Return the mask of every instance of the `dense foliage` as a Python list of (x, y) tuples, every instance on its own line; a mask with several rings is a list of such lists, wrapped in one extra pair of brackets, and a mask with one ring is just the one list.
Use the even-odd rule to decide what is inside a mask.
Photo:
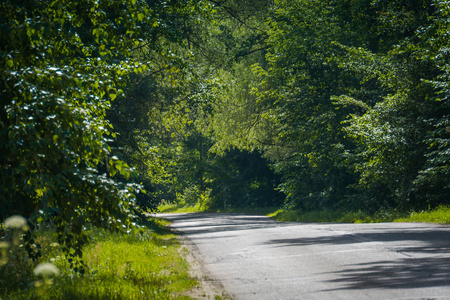
[(374, 211), (386, 208), (405, 210), (430, 208), (449, 201), (449, 111), (447, 94), (448, 68), (448, 24), (449, 4), (444, 1), (308, 1), (279, 0), (270, 6), (260, 27), (266, 33), (264, 61), (259, 56), (246, 61), (246, 68), (253, 68), (253, 74), (242, 71), (242, 62), (222, 77), (227, 86), (226, 92), (219, 91), (211, 126), (217, 139), (216, 148), (239, 147), (247, 149), (259, 149), (272, 163), (275, 169), (283, 178), (280, 187), (287, 197), (287, 206), (302, 210), (324, 210), (336, 209)]
[(56, 225), (59, 242), (64, 245), (67, 253), (74, 258), (81, 257), (81, 247), (88, 240), (83, 230), (86, 223), (121, 231), (131, 227), (132, 215), (136, 212), (135, 195), (141, 189), (137, 183), (123, 181), (133, 176), (134, 170), (116, 155), (110, 144), (116, 136), (112, 123), (105, 117), (112, 101), (121, 96), (126, 87), (126, 83), (133, 83), (133, 73), (148, 76), (162, 68), (169, 69), (180, 60), (181, 54), (171, 51), (171, 42), (181, 43), (185, 30), (179, 29), (181, 23), (187, 28), (192, 20), (193, 13), (199, 18), (209, 7), (200, 1), (167, 3), (162, 1), (43, 1), (26, 0), (22, 1), (4, 1), (0, 4), (1, 38), (1, 133), (0, 217), (3, 219), (12, 214), (21, 214), (35, 224), (47, 217)]

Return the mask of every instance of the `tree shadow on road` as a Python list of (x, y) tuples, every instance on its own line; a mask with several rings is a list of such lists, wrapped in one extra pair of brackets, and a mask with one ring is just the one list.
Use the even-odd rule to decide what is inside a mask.
[(267, 242), (277, 247), (306, 246), (322, 244), (335, 245), (369, 243), (377, 243), (383, 246), (383, 251), (391, 251), (399, 254), (395, 260), (372, 261), (360, 264), (343, 265), (341, 270), (323, 274), (333, 278), (326, 282), (338, 283), (339, 287), (331, 289), (337, 290), (379, 288), (390, 289), (437, 287), (450, 286), (450, 233), (447, 228), (437, 227), (434, 229), (412, 228), (412, 230), (391, 230), (387, 232), (380, 231), (335, 235), (289, 239), (281, 239), (271, 240)]
[(407, 242), (412, 242), (412, 244), (417, 246), (401, 247), (395, 251), (408, 252), (437, 253), (450, 253), (450, 230), (446, 227), (426, 228), (416, 227), (410, 227), (407, 229), (399, 229), (389, 230), (384, 228), (370, 232), (356, 232), (313, 237), (302, 237), (290, 239), (275, 239), (267, 241), (266, 244), (272, 244), (279, 247), (294, 246), (304, 246), (322, 244), (338, 245), (339, 244), (353, 244), (373, 242), (381, 242), (389, 246), (391, 242), (395, 242), (396, 246), (402, 245)]
[(341, 284), (341, 286), (332, 290), (357, 289), (379, 288), (388, 289), (411, 288), (418, 288), (448, 286), (450, 285), (450, 258), (436, 257), (438, 258), (406, 258), (396, 261), (382, 261), (353, 265), (349, 265), (341, 271), (330, 273), (336, 275), (340, 276), (336, 279), (329, 280), (328, 282), (337, 283)]
[(288, 226), (288, 224), (272, 220), (271, 218), (259, 215), (250, 215), (242, 213), (188, 213), (184, 214), (167, 214), (161, 215), (161, 217), (173, 222), (177, 222), (173, 228), (180, 231), (183, 234), (202, 234), (227, 231), (231, 232), (235, 231), (257, 229), (284, 226)]

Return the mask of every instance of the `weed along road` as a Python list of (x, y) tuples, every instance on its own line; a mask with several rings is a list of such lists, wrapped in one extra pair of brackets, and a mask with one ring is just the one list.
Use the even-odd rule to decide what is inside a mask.
[(263, 216), (240, 214), (165, 214), (161, 215), (172, 222), (172, 227), (184, 235), (192, 244), (195, 257), (200, 261), (209, 277), (220, 282), (233, 299), (384, 299), (450, 299), (450, 227), (418, 223), (339, 224), (293, 223), (280, 223)]

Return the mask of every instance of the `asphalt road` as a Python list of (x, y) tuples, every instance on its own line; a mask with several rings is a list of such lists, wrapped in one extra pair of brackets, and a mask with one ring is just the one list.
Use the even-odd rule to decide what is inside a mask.
[(172, 221), (172, 226), (190, 240), (194, 246), (195, 257), (200, 261), (210, 277), (220, 282), (233, 299), (383, 299), (450, 299), (450, 227), (417, 223), (339, 224), (293, 223), (283, 223), (274, 221), (266, 217), (241, 214), (164, 214), (164, 217)]

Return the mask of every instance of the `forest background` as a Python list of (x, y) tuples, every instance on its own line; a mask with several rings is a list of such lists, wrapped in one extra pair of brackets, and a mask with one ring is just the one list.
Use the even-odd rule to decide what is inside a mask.
[(0, 221), (12, 215), (23, 215), (33, 227), (49, 219), (55, 225), (59, 241), (75, 258), (86, 241), (85, 226), (89, 224), (117, 231), (129, 231), (142, 211), (155, 211), (159, 204), (172, 203), (204, 209), (246, 207), (278, 207), (298, 211), (342, 211), (376, 213), (383, 210), (417, 211), (450, 204), (450, 123), (449, 119), (450, 73), (450, 2), (442, 0), (235, 0), (146, 1), (142, 0), (74, 1), (14, 0), (0, 3), (1, 94), (0, 129)]

